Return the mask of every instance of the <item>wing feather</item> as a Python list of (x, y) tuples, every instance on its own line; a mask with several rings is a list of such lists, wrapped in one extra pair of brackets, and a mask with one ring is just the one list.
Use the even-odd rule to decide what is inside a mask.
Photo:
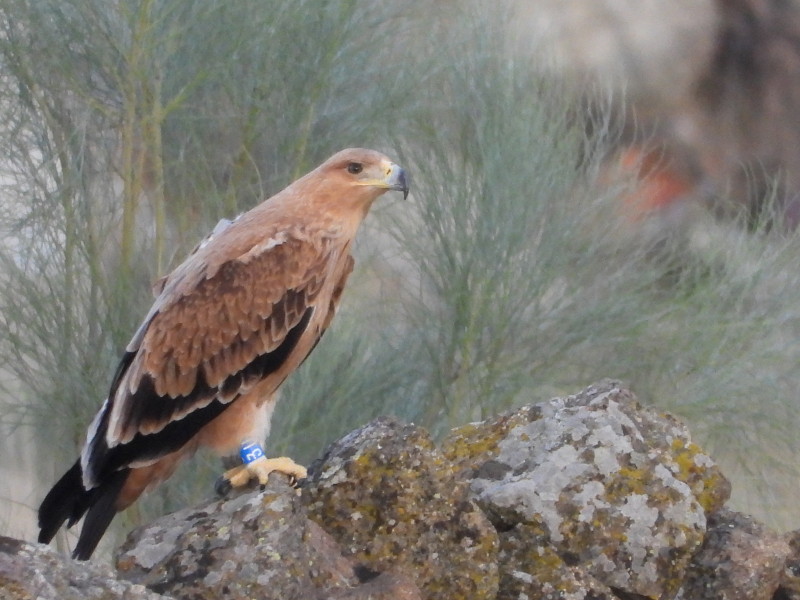
[[(110, 461), (120, 468), (134, 461), (137, 447), (147, 455), (158, 451), (136, 440), (176, 429), (182, 419), (186, 426), (198, 427), (206, 421), (199, 416), (187, 418), (195, 413), (205, 412), (213, 417), (246, 388), (250, 388), (265, 375), (276, 370), (292, 351), (316, 310), (329, 310), (327, 300), (321, 305), (319, 294), (332, 263), (340, 259), (341, 250), (322, 235), (317, 242), (305, 234), (301, 239), (285, 235), (279, 243), (261, 244), (261, 253), (248, 252), (245, 260), (233, 259), (208, 269), (204, 276), (197, 276), (196, 271), (206, 266), (198, 263), (193, 270), (185, 263), (163, 283), (163, 292), (129, 346), (126, 356), (115, 378), (94, 440), (90, 440), (82, 464), (92, 466), (87, 475), (89, 483)], [(188, 259), (198, 261), (203, 255), (198, 253)], [(168, 441), (162, 454), (177, 441)], [(194, 286), (185, 284), (193, 278)]]

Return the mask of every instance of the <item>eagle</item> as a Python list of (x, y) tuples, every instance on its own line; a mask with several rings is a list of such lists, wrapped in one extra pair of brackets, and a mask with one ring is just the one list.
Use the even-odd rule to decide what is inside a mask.
[(139, 496), (170, 477), (181, 462), (203, 446), (225, 456), (240, 455), (242, 463), (222, 474), (223, 487), (239, 487), (256, 478), (263, 486), (272, 472), (284, 473), (296, 481), (306, 476), (306, 470), (287, 457), (267, 458), (263, 448), (280, 385), (310, 354), (331, 322), (354, 264), (351, 248), (358, 228), (374, 201), (388, 190), (400, 190), (406, 198), (409, 190), (406, 172), (380, 152), (364, 149), (349, 149), (339, 152), (283, 190), (232, 221), (222, 221), (188, 258), (157, 284), (155, 301), (127, 346), (112, 379), (107, 397), (89, 427), (80, 457), (49, 491), (38, 509), (39, 542), (48, 543), (66, 521), (69, 528), (86, 515), (72, 558), (88, 560), (116, 513), (130, 506)]

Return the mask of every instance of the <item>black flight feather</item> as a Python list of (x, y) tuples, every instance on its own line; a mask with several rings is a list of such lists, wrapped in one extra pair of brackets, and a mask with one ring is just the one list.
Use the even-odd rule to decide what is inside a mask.
[[(86, 514), (78, 543), (72, 557), (83, 561), (89, 558), (117, 511), (116, 501), (131, 469), (130, 465), (138, 461), (157, 459), (181, 448), (203, 427), (223, 412), (230, 404), (215, 399), (206, 406), (170, 423), (158, 432), (146, 435), (137, 434), (128, 442), (108, 449), (104, 437), (110, 406), (100, 422), (90, 457), (97, 467), (98, 486), (89, 490), (84, 489), (80, 459), (63, 475), (46, 496), (39, 508), (39, 542), (49, 543), (64, 522), (70, 527)], [(276, 371), (293, 350), (311, 318), (314, 309), (308, 307), (299, 323), (289, 331), (282, 344), (272, 351), (259, 356), (232, 377), (240, 382), (261, 379)], [(154, 411), (159, 410), (158, 402), (169, 403), (169, 398), (156, 397), (154, 384), (148, 380), (136, 393), (147, 392), (148, 396), (143, 405)], [(205, 394), (211, 391), (203, 378), (196, 393)], [(131, 354), (125, 354), (122, 363), (130, 365)]]

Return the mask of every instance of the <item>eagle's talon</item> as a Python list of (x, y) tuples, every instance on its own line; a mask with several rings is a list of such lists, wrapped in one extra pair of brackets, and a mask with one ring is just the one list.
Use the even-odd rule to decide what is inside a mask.
[(289, 481), (290, 486), (296, 490), (299, 490), (306, 486), (308, 481), (307, 477), (299, 477), (294, 474), (289, 476)]
[(218, 496), (223, 498), (227, 496), (233, 488), (230, 480), (226, 479), (224, 475), (220, 475), (216, 480), (214, 486), (215, 491)]
[(304, 481), (307, 475), (307, 470), (301, 465), (286, 457), (281, 457), (270, 459), (261, 457), (247, 464), (241, 465), (227, 471), (220, 477), (215, 485), (216, 491), (225, 490), (226, 495), (233, 488), (243, 487), (253, 479), (257, 480), (262, 491), (266, 488), (270, 474), (274, 472), (283, 473), (288, 477), (290, 485), (295, 489), (299, 489), (300, 481)]

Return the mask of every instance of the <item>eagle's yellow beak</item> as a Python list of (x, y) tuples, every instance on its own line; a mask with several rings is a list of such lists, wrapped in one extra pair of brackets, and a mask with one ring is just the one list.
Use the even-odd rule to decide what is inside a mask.
[(365, 185), (403, 192), (404, 199), (406, 199), (409, 193), (409, 179), (404, 169), (395, 163), (385, 163), (384, 172), (382, 177), (372, 179), (365, 179), (358, 182), (357, 185)]

